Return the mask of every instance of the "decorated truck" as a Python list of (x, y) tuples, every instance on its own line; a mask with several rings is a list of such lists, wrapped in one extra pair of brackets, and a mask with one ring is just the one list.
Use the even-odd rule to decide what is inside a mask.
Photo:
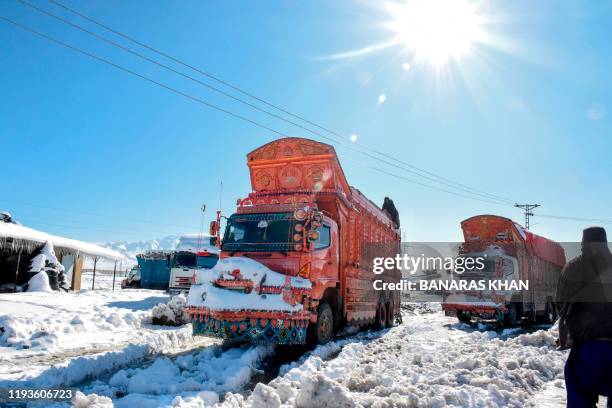
[(555, 297), (557, 283), (566, 259), (564, 249), (560, 244), (530, 232), (508, 218), (494, 215), (478, 215), (465, 220), (461, 223), (464, 239), (459, 250), (459, 257), (483, 258), (484, 269), (455, 274), (454, 279), (468, 281), (483, 281), (483, 287), (476, 290), (449, 291), (444, 294), (442, 307), (446, 315), (457, 316), (459, 320), (468, 323), (474, 320), (491, 320), (501, 325), (514, 326), (520, 323), (524, 319), (531, 321), (542, 320), (551, 324), (556, 320)]
[(374, 275), (368, 261), (374, 244), (398, 254), (400, 242), (397, 226), (386, 212), (369, 200), (358, 190), (349, 185), (332, 146), (304, 138), (283, 138), (269, 143), (247, 154), (252, 192), (245, 198), (237, 200), (237, 211), (228, 218), (222, 240), (218, 221), (211, 222), (211, 233), (219, 236), (220, 253), (218, 263), (211, 270), (197, 270), (188, 297), (188, 312), (192, 321), (194, 334), (214, 336), (232, 340), (286, 344), (325, 343), (346, 326), (372, 326), (378, 328), (392, 326), (400, 308), (398, 291), (377, 291), (372, 287), (375, 278), (394, 283), (400, 280), (400, 271), (390, 271), (382, 275)]

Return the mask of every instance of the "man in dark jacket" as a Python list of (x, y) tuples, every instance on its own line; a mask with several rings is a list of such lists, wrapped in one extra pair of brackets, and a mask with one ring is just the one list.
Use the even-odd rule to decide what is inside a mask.
[(582, 254), (566, 264), (560, 278), (557, 293), (557, 299), (559, 311), (559, 349), (572, 348), (565, 367), (565, 377), (568, 407), (595, 407), (600, 394), (608, 397), (608, 407), (612, 407), (612, 255), (608, 247), (606, 233), (602, 227), (593, 227), (583, 230)]

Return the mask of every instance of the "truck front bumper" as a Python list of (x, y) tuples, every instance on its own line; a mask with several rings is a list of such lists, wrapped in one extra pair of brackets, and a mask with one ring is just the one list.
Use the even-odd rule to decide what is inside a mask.
[(482, 320), (496, 319), (499, 315), (499, 313), (505, 312), (505, 307), (502, 305), (486, 302), (481, 303), (475, 302), (474, 303), (468, 302), (443, 302), (442, 307), (446, 316), (457, 316), (459, 312), (463, 313), (475, 318), (484, 319)]
[(255, 343), (290, 344), (305, 344), (307, 340), (307, 329), (310, 318), (310, 312), (304, 311), (294, 313), (286, 312), (258, 311), (215, 311), (205, 308), (191, 306), (188, 310), (193, 329), (193, 335), (202, 335), (238, 341), (247, 341)]

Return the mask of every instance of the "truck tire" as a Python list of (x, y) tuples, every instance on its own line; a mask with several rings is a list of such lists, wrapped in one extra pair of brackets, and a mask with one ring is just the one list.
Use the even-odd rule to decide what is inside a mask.
[(554, 304), (550, 301), (549, 300), (546, 304), (545, 308), (544, 321), (548, 324), (554, 324), (557, 319), (556, 309), (555, 308)]
[(379, 303), (377, 306), (376, 315), (374, 325), (374, 330), (381, 330), (385, 328), (386, 320), (386, 309), (384, 305), (385, 304)]
[(457, 316), (458, 320), (462, 323), (469, 324), (467, 325), (471, 324), (471, 318), (469, 314), (461, 310), (458, 310), (457, 312)]
[(518, 325), (519, 318), (518, 316), (518, 312), (516, 307), (514, 304), (510, 304), (507, 306), (507, 310), (504, 316), (504, 324), (508, 327), (514, 327)]
[(391, 303), (387, 303), (386, 308), (386, 318), (385, 325), (388, 329), (389, 328), (394, 326), (394, 309), (392, 301)]
[(310, 342), (314, 345), (321, 344), (319, 345), (325, 344), (331, 340), (333, 334), (334, 318), (331, 306), (325, 301), (320, 304), (317, 310), (317, 321), (312, 327), (310, 338)]

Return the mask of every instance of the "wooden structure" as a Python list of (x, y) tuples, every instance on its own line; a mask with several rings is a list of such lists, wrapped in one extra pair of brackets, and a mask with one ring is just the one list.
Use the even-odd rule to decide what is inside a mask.
[(76, 290), (81, 290), (81, 279), (84, 257), (118, 259), (124, 256), (117, 252), (93, 244), (49, 234), (17, 224), (0, 222), (0, 284), (5, 291), (13, 289), (18, 285), (27, 284), (31, 258), (47, 242), (52, 242), (56, 256), (66, 269), (71, 289)]

